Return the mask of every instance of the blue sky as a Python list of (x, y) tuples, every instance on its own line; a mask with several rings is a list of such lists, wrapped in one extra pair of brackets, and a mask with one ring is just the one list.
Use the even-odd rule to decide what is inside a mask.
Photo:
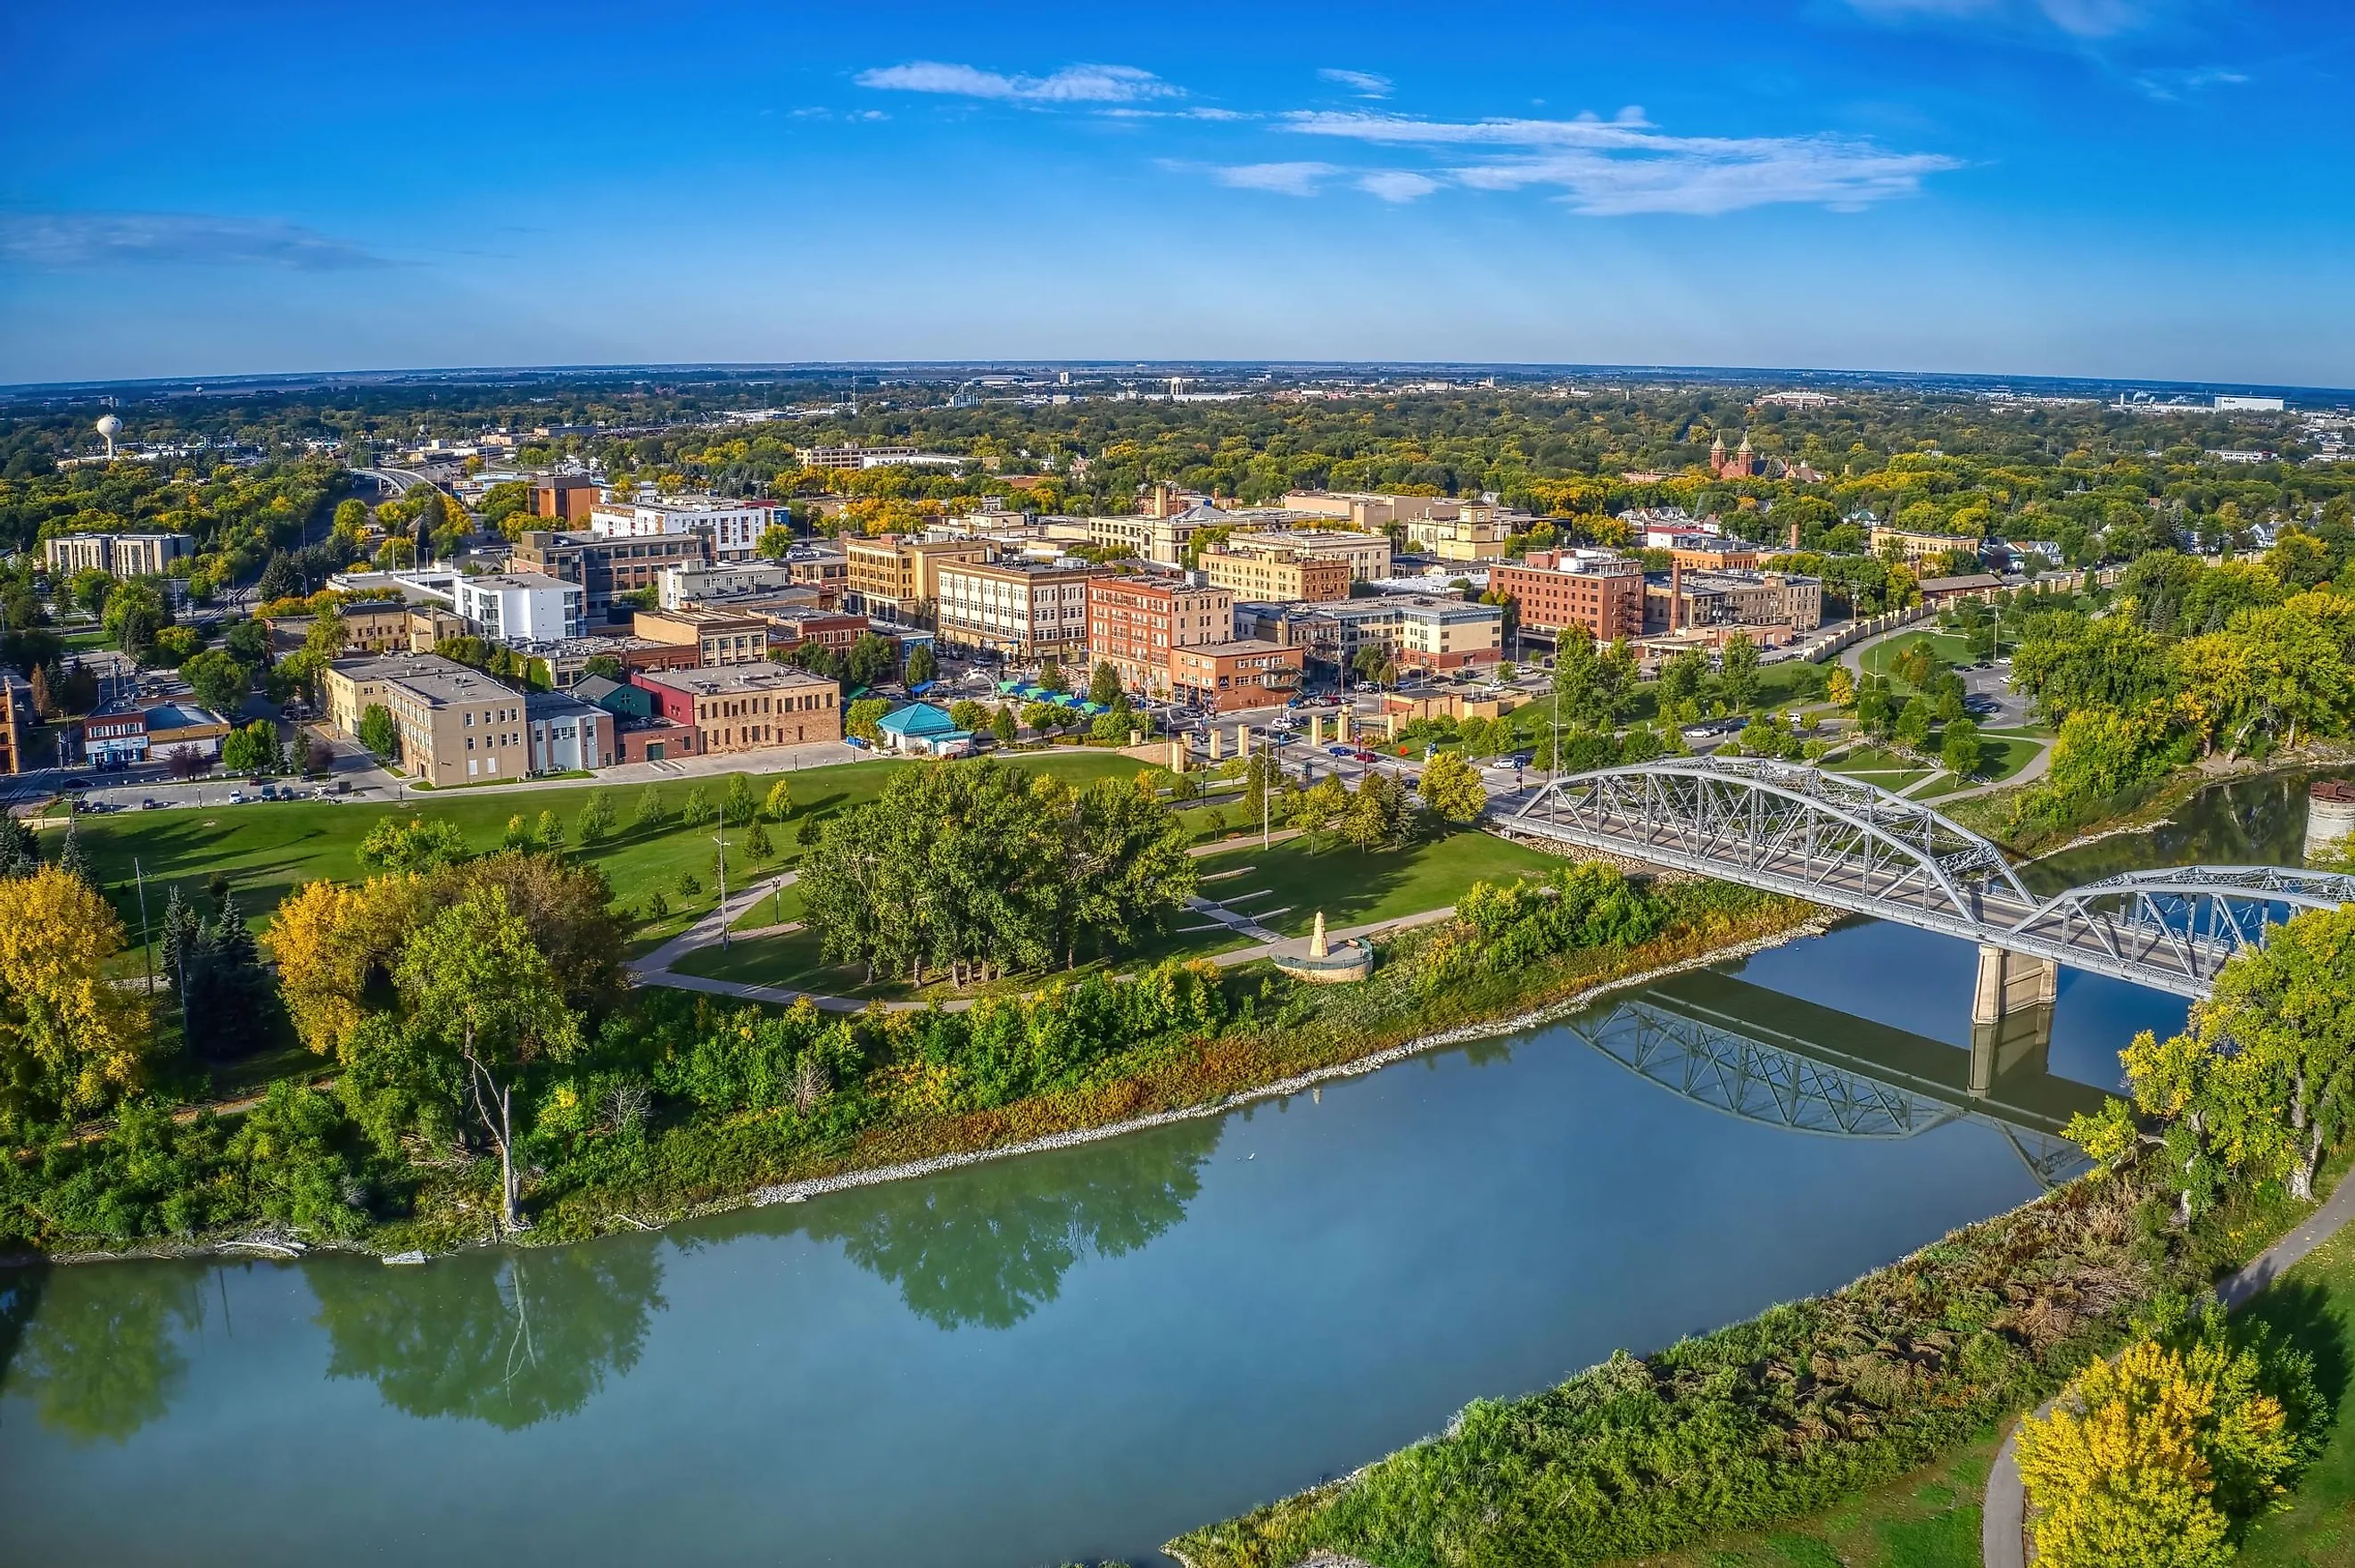
[(9, 7), (0, 20), (0, 381), (424, 366), (865, 358), (1370, 358), (1754, 365), (2119, 376), (2344, 386), (2355, 381), (2354, 7), (2192, 0), (1756, 0), (1751, 4), (1088, 5), (395, 6), (391, 7), (165, 5)]

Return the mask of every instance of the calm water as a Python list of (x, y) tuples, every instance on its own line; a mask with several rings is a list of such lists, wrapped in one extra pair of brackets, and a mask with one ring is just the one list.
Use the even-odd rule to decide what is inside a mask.
[[(1884, 924), (1859, 923), (1537, 1030), (1444, 1052), (1284, 1102), (1068, 1151), (571, 1248), (443, 1259), (414, 1270), (359, 1262), (126, 1264), (0, 1276), (0, 1563), (230, 1564), (353, 1561), (492, 1567), (664, 1563), (1023, 1565), (1153, 1557), (1170, 1534), (1347, 1469), (1440, 1426), (1469, 1398), (1532, 1390), (1625, 1346), (1640, 1350), (1838, 1283), (2038, 1189), (2029, 1161), (2053, 1147), (2033, 1119), (2115, 1079), (2117, 1046), (2136, 1029), (2179, 1027), (2181, 1003), (2065, 971), (2048, 1042), (1999, 1081), (1992, 1116), (1939, 1087), (1966, 1083), (1971, 948)], [(2278, 784), (2211, 793), (2172, 830), (2105, 842), (2073, 859), (2067, 880), (2155, 861), (2296, 859), (2303, 788)], [(1630, 1050), (1698, 1019), (1720, 1053)], [(1880, 1097), (1847, 1131), (1820, 1107)]]

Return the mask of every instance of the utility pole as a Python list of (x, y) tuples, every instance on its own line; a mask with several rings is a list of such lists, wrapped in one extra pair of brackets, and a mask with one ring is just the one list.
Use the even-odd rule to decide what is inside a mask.
[(721, 946), (724, 954), (730, 947), (727, 906), (725, 823), (725, 800), (719, 806), (715, 839), (718, 848), (717, 859), (718, 911), (720, 922)]
[(143, 961), (145, 973), (145, 988), (149, 999), (148, 1006), (151, 1053), (155, 1041), (155, 1024), (153, 997), (155, 990), (152, 941), (146, 905), (144, 901), (144, 867), (140, 859), (134, 857), (134, 870), (142, 923)]

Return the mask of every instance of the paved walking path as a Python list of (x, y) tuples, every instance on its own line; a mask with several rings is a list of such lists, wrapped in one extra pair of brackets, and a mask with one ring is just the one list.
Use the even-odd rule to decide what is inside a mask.
[[(2342, 1179), (2328, 1199), (2315, 1212), (2242, 1269), (2222, 1281), (2212, 1295), (2228, 1311), (2240, 1309), (2355, 1218), (2355, 1178)], [(1982, 1555), (1984, 1568), (2025, 1568), (2025, 1498), (2017, 1456), (2018, 1424), (2006, 1435), (1990, 1469), (1983, 1507)], [(2049, 1401), (2035, 1413), (2039, 1418), (2049, 1417), (2054, 1403)]]

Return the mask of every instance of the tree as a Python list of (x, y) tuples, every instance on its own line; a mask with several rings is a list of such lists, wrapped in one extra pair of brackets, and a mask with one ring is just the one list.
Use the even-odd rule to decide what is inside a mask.
[(544, 853), (554, 854), (562, 851), (566, 841), (562, 824), (553, 809), (543, 809), (537, 821), (532, 836), (534, 848)]
[(2230, 1347), (2220, 1321), (2186, 1350), (2147, 1338), (2108, 1360), (2097, 1360), (2070, 1384), (2049, 1418), (2026, 1417), (2018, 1435), (2021, 1478), (2033, 1506), (2037, 1561), (2050, 1568), (2217, 1568), (2232, 1560), (2231, 1528), (2278, 1497), (2305, 1454), (2283, 1402), (2266, 1390), (2267, 1371), (2257, 1349)]
[(904, 680), (911, 688), (927, 685), (934, 679), (937, 672), (937, 660), (929, 644), (919, 643), (909, 650), (904, 666)]
[(1926, 744), (1932, 723), (1932, 710), (1927, 701), (1918, 695), (1907, 700), (1897, 717), (1892, 736), (1897, 745), (1909, 752), (1920, 752)]
[(745, 848), (748, 854), (756, 860), (766, 860), (773, 854), (774, 847), (764, 825), (756, 820), (752, 824), (745, 840)]
[(276, 550), (269, 557), (257, 585), (257, 593), (264, 604), (279, 599), (300, 595), (308, 587), (292, 557), (285, 550)]
[(580, 1045), (577, 1025), (544, 956), (500, 889), (480, 891), (443, 911), (410, 939), (394, 976), (408, 1011), (409, 1034), (443, 1070), (434, 1076), (467, 1107), (496, 1152), (500, 1166), (502, 1229), (509, 1232), (522, 1229), (511, 1098), (517, 1080), (538, 1060), (563, 1061)]
[(1759, 656), (1757, 647), (1745, 634), (1736, 632), (1727, 638), (1721, 651), (1720, 670), (1721, 683), (1729, 709), (1738, 711), (1749, 708), (1757, 696)]
[(575, 827), (577, 838), (584, 848), (594, 848), (611, 837), (616, 827), (616, 816), (606, 790), (596, 789), (590, 792), (576, 819)]
[(1670, 705), (1697, 700), (1707, 677), (1708, 662), (1705, 655), (1696, 648), (1686, 648), (1670, 656), (1662, 663), (1659, 678), (1659, 699), (1664, 712)]
[(1486, 805), (1486, 788), (1477, 771), (1458, 753), (1442, 752), (1433, 755), (1424, 768), (1418, 787), (1419, 794), (1437, 818), (1458, 826), (1475, 822)]
[(761, 801), (750, 774), (739, 773), (730, 775), (723, 798), (723, 825), (747, 826), (753, 820)]
[(221, 757), (223, 766), (231, 773), (275, 773), (282, 770), (282, 750), (274, 724), (267, 720), (257, 720), (233, 731), (224, 740)]
[(1196, 864), (1188, 852), (1189, 833), (1176, 815), (1160, 805), (1148, 787), (1105, 778), (1079, 792), (1038, 793), (1060, 816), (1061, 882), (1058, 924), (1067, 968), (1073, 965), (1082, 933), (1104, 953), (1118, 952), (1182, 905), (1197, 886)]
[(702, 784), (698, 783), (691, 786), (682, 806), (682, 819), (690, 829), (700, 827), (710, 816), (712, 808), (709, 793)]
[(1344, 840), (1363, 852), (1393, 848), (1403, 839), (1412, 816), (1408, 795), (1403, 785), (1393, 775), (1379, 771), (1367, 772), (1340, 817), (1339, 830)]
[(1000, 745), (1010, 745), (1016, 741), (1018, 732), (1015, 716), (1010, 706), (1000, 706), (995, 712), (990, 724), (991, 733)]
[(182, 954), (179, 967), (184, 1037), (190, 1047), (207, 1057), (236, 1055), (236, 1048), (252, 1046), (258, 1037), (252, 1022), (270, 997), (270, 984), (258, 946), (232, 896), (225, 897), (214, 918), (201, 924), (188, 951)]
[(1852, 677), (1845, 667), (1835, 665), (1829, 673), (1827, 685), (1828, 699), (1834, 706), (1844, 709), (1852, 707), (1856, 699), (1856, 691)]
[(1984, 743), (1976, 721), (1964, 718), (1950, 721), (1945, 727), (1942, 736), (1940, 752), (1942, 763), (1949, 773), (1959, 779), (1976, 776), (1981, 769)]
[(1024, 725), (1043, 736), (1060, 729), (1072, 712), (1052, 702), (1039, 700), (1026, 704), (1022, 709), (1021, 720)]
[(872, 744), (880, 743), (879, 720), (890, 712), (892, 705), (888, 699), (878, 698), (866, 698), (852, 703), (845, 714), (845, 732)]
[(113, 984), (108, 969), (123, 944), (122, 925), (111, 907), (89, 884), (51, 866), (0, 881), (0, 1105), (19, 1116), (92, 1112), (133, 1092), (145, 1081), (147, 1026), (145, 998)]
[(633, 814), (632, 827), (635, 831), (648, 832), (660, 828), (667, 820), (667, 811), (664, 805), (660, 791), (656, 785), (648, 784), (639, 795)]
[(357, 728), (357, 739), (375, 756), (382, 761), (396, 761), (400, 749), (400, 736), (397, 723), (385, 705), (372, 702), (364, 708)]
[(250, 688), (250, 669), (228, 653), (218, 649), (209, 649), (193, 656), (180, 670), (200, 704), (232, 720), (241, 708)]
[(79, 830), (73, 819), (69, 817), (59, 850), (56, 865), (59, 871), (88, 886), (95, 888), (96, 884), (89, 867), (86, 854), (79, 839)]
[(771, 560), (783, 560), (794, 548), (794, 540), (790, 529), (782, 526), (773, 525), (762, 531), (756, 547), (758, 553)]
[(135, 661), (145, 663), (152, 654), (155, 639), (163, 628), (172, 624), (170, 610), (160, 591), (150, 581), (133, 581), (117, 584), (106, 598), (102, 624), (120, 650)]
[(1050, 693), (1060, 693), (1068, 690), (1068, 684), (1059, 660), (1051, 655), (1042, 661), (1040, 671), (1036, 683), (1040, 688)]
[(890, 678), (898, 663), (895, 645), (891, 640), (874, 633), (860, 635), (844, 656), (844, 678), (853, 688), (871, 687)]
[(1088, 690), (1088, 700), (1109, 709), (1119, 702), (1123, 695), (1123, 688), (1117, 669), (1108, 661), (1099, 661), (1094, 667)]
[(765, 798), (764, 808), (771, 819), (781, 823), (788, 819), (793, 808), (793, 795), (790, 779), (781, 775), (772, 785)]
[(463, 835), (451, 822), (441, 818), (386, 816), (373, 826), (358, 848), (357, 858), (362, 866), (373, 870), (403, 873), (421, 873), (464, 859), (469, 855)]

